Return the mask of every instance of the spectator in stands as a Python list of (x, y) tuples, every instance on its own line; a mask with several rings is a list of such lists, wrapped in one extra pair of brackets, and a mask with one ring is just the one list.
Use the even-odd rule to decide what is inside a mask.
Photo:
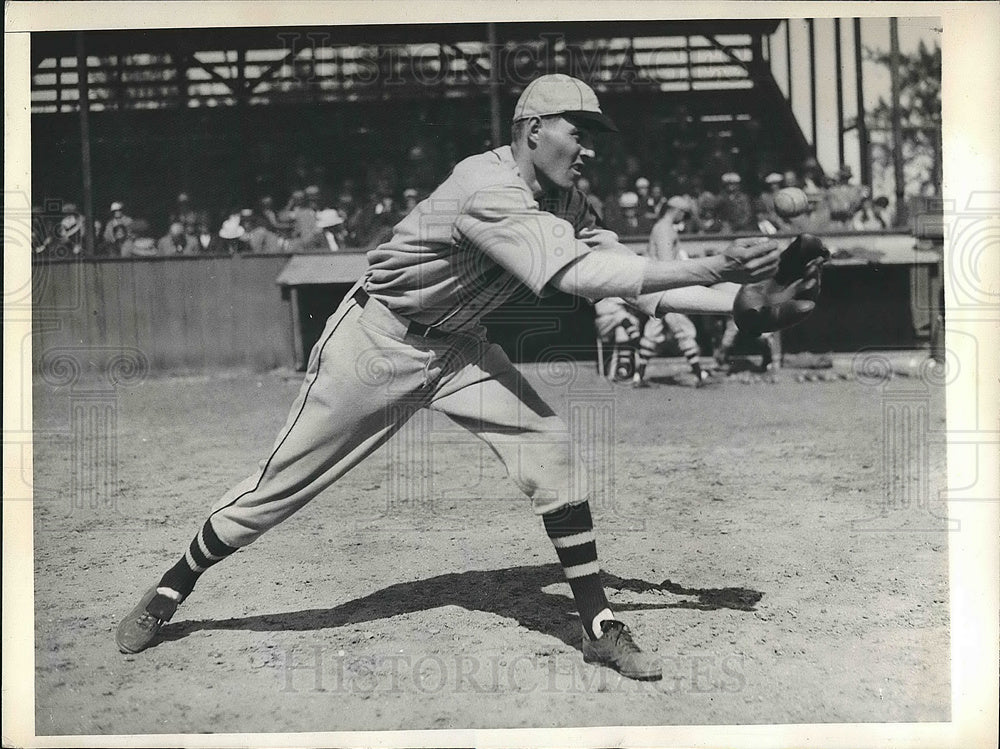
[(273, 230), (270, 225), (264, 217), (253, 213), (240, 221), (246, 233), (245, 238), (249, 251), (256, 254), (280, 254), (288, 251), (288, 240)]
[(851, 228), (857, 231), (881, 231), (888, 228), (883, 218), (875, 208), (873, 201), (870, 197), (866, 197), (862, 202), (861, 206), (852, 218), (851, 224)]
[(876, 214), (882, 221), (885, 225), (887, 229), (894, 226), (894, 219), (890, 210), (888, 197), (883, 196), (878, 196), (873, 201), (873, 209)]
[(320, 231), (316, 224), (317, 207), (319, 202), (318, 188), (311, 186), (303, 192), (302, 200), (294, 209), (292, 215), (292, 238), (300, 239), (305, 244), (310, 244), (319, 240)]
[(723, 232), (724, 226), (718, 215), (719, 199), (716, 195), (709, 191), (703, 191), (699, 197), (697, 202), (698, 214), (698, 229), (699, 233), (712, 234)]
[(169, 219), (171, 223), (178, 222), (184, 224), (191, 222), (197, 223), (201, 217), (198, 211), (192, 205), (189, 195), (185, 192), (180, 192), (177, 197), (175, 205), (170, 214)]
[(257, 210), (258, 214), (262, 220), (262, 225), (270, 231), (276, 234), (282, 234), (290, 228), (281, 222), (274, 207), (274, 202), (272, 196), (268, 195), (264, 195), (260, 197), (257, 206)]
[(156, 244), (156, 253), (161, 256), (196, 255), (199, 251), (197, 238), (187, 233), (184, 225), (180, 222), (174, 222), (170, 225), (168, 233), (159, 239)]
[[(88, 221), (75, 203), (71, 202), (67, 202), (63, 204), (61, 211), (62, 218), (69, 216), (74, 217), (79, 228), (81, 241), (82, 242), (88, 225)], [(95, 239), (99, 241), (101, 227), (100, 222), (95, 222)]]
[(152, 257), (157, 255), (156, 241), (149, 237), (133, 237), (130, 232), (121, 225), (116, 225), (113, 230), (113, 241), (108, 254), (124, 257)]
[(185, 227), (193, 227), (194, 231), (194, 235), (197, 241), (199, 253), (212, 253), (214, 236), (210, 230), (207, 218), (202, 215), (189, 222), (185, 223)]
[[(410, 213), (417, 205), (419, 201), (419, 194), (416, 188), (409, 187), (403, 190), (403, 213), (406, 214)], [(346, 236), (346, 228), (343, 230)], [(345, 218), (342, 215), (341, 218)]]
[(110, 215), (104, 227), (103, 237), (106, 242), (114, 242), (114, 228), (117, 226), (124, 226), (127, 234), (132, 235), (132, 229), (133, 219), (125, 214), (123, 202), (115, 201), (110, 206)]
[(52, 240), (48, 245), (47, 255), (56, 258), (73, 258), (82, 256), (84, 251), (83, 238), (83, 222), (74, 212), (63, 216)]
[(751, 198), (742, 188), (740, 175), (735, 172), (727, 172), (722, 175), (723, 190), (720, 196), (718, 208), (718, 216), (723, 226), (723, 233), (742, 232), (756, 229), (755, 215)]
[(830, 213), (825, 201), (825, 197), (823, 191), (816, 189), (805, 190), (809, 203), (809, 209), (807, 213), (789, 218), (788, 222), (793, 233), (821, 233), (830, 229)]
[(618, 197), (617, 210), (606, 215), (607, 227), (621, 236), (629, 236), (638, 234), (642, 232), (640, 217), (640, 202), (639, 197), (635, 192), (627, 191)]
[(296, 211), (305, 204), (305, 192), (297, 189), (292, 191), (284, 208), (278, 214), (278, 218), (280, 223), (288, 227), (290, 233), (294, 236), (294, 228)]
[(806, 159), (803, 165), (801, 173), (802, 184), (800, 185), (805, 192), (817, 191), (821, 192), (825, 190), (826, 184), (826, 177), (815, 158), (811, 157)]
[(351, 226), (354, 218), (358, 210), (357, 203), (353, 190), (353, 182), (346, 179), (336, 202), (336, 207), (338, 211), (344, 219), (347, 226)]
[(239, 222), (230, 217), (223, 224), (217, 236), (213, 237), (209, 250), (210, 254), (233, 255), (245, 253), (249, 250), (245, 229)]
[(329, 208), (321, 211), (318, 216), (317, 224), (321, 231), (327, 249), (332, 252), (337, 252), (343, 249), (346, 245), (347, 231), (344, 219), (336, 209)]
[(577, 181), (577, 188), (582, 192), (590, 206), (597, 216), (599, 221), (603, 223), (604, 217), (604, 204), (592, 191), (590, 182), (586, 177), (580, 176)]
[(847, 228), (851, 226), (854, 216), (860, 209), (866, 197), (866, 190), (862, 186), (851, 184), (852, 172), (851, 167), (845, 164), (840, 167), (836, 181), (827, 191), (826, 199), (830, 212), (831, 225), (835, 228)]
[(658, 220), (658, 214), (651, 196), (650, 187), (650, 181), (644, 177), (639, 177), (635, 182), (635, 191), (639, 200), (638, 212), (639, 226), (638, 233), (646, 234), (650, 231), (653, 225)]
[(401, 216), (392, 196), (392, 191), (387, 181), (382, 178), (378, 178), (375, 183), (375, 187), (369, 200), (353, 217), (353, 226), (349, 225), (348, 228), (356, 244), (364, 248), (374, 247), (391, 236), (392, 227), (400, 220)]
[(323, 193), (319, 186), (315, 184), (311, 184), (306, 187), (304, 191), (305, 195), (306, 205), (315, 212), (321, 210), (325, 205)]
[(605, 210), (607, 214), (606, 221), (613, 221), (620, 212), (620, 199), (623, 194), (630, 191), (628, 186), (629, 184), (627, 175), (619, 173), (615, 175), (614, 182), (614, 188), (604, 199)]
[(785, 170), (783, 177), (783, 187), (802, 187), (802, 183), (799, 178), (798, 173), (794, 170)]
[(765, 177), (766, 188), (758, 197), (755, 207), (757, 224), (762, 233), (769, 234), (774, 234), (788, 231), (790, 227), (788, 223), (776, 212), (774, 204), (774, 197), (784, 186), (784, 177), (774, 171)]
[(700, 196), (704, 193), (702, 178), (698, 175), (681, 175), (685, 178), (677, 186), (676, 194), (687, 199), (693, 211), (683, 225), (682, 233), (695, 234), (700, 233), (699, 212), (698, 208)]
[(648, 201), (647, 199), (648, 210), (648, 214), (647, 218), (650, 218), (654, 224), (662, 215), (664, 207), (668, 200), (663, 191), (663, 185), (659, 182), (654, 182), (651, 186)]

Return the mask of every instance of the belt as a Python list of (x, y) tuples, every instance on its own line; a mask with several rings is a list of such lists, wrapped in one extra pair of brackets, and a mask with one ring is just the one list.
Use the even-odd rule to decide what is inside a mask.
[[(437, 328), (410, 321), (399, 314), (395, 315), (407, 323), (407, 327), (406, 334), (421, 337), (433, 339), (444, 339), (450, 337), (450, 334)], [(372, 297), (362, 288), (357, 289), (353, 296), (354, 301), (363, 309)]]

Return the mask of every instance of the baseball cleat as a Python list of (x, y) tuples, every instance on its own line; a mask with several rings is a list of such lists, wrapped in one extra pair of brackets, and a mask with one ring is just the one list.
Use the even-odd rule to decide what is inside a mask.
[(649, 388), (650, 384), (645, 378), (641, 376), (637, 373), (633, 378), (632, 383), (632, 387), (636, 389), (640, 389)]
[(584, 661), (591, 664), (604, 665), (617, 671), (627, 678), (645, 681), (661, 680), (662, 676), (661, 662), (658, 657), (642, 652), (632, 639), (631, 632), (625, 624), (616, 620), (607, 620), (600, 623), (603, 634), (601, 638), (593, 640), (584, 631), (582, 648)]
[(158, 595), (156, 587), (152, 587), (142, 598), (136, 606), (120, 623), (117, 629), (115, 639), (120, 651), (125, 654), (135, 654), (147, 648), (155, 639), (164, 623), (172, 617), (178, 604), (167, 596)]

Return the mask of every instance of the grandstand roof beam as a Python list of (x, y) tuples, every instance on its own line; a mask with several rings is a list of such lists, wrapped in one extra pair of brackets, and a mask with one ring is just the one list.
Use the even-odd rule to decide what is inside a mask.
[(191, 63), (190, 67), (197, 67), (204, 71), (215, 81), (227, 87), (234, 96), (238, 96), (237, 90), (234, 87), (234, 81), (219, 74), (212, 65), (206, 64), (199, 60), (196, 55), (192, 55), (190, 59)]
[(712, 35), (705, 35), (705, 39), (713, 46), (722, 52), (735, 64), (741, 67), (749, 73), (752, 73), (746, 61), (742, 60), (727, 46), (721, 43)]
[(297, 51), (293, 48), (288, 50), (283, 57), (275, 61), (265, 69), (261, 73), (258, 77), (248, 84), (247, 94), (251, 94), (262, 84), (273, 79), (278, 72), (287, 64), (291, 64), (294, 59), (301, 50)]

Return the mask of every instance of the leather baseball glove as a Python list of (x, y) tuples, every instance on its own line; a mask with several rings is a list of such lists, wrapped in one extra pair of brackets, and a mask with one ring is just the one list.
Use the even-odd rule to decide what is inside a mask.
[(736, 296), (733, 307), (733, 318), (738, 328), (747, 334), (755, 335), (783, 329), (799, 323), (813, 311), (819, 296), (822, 267), (831, 255), (818, 236), (803, 233), (790, 243), (781, 256), (778, 269), (774, 277), (762, 282), (742, 286)]

